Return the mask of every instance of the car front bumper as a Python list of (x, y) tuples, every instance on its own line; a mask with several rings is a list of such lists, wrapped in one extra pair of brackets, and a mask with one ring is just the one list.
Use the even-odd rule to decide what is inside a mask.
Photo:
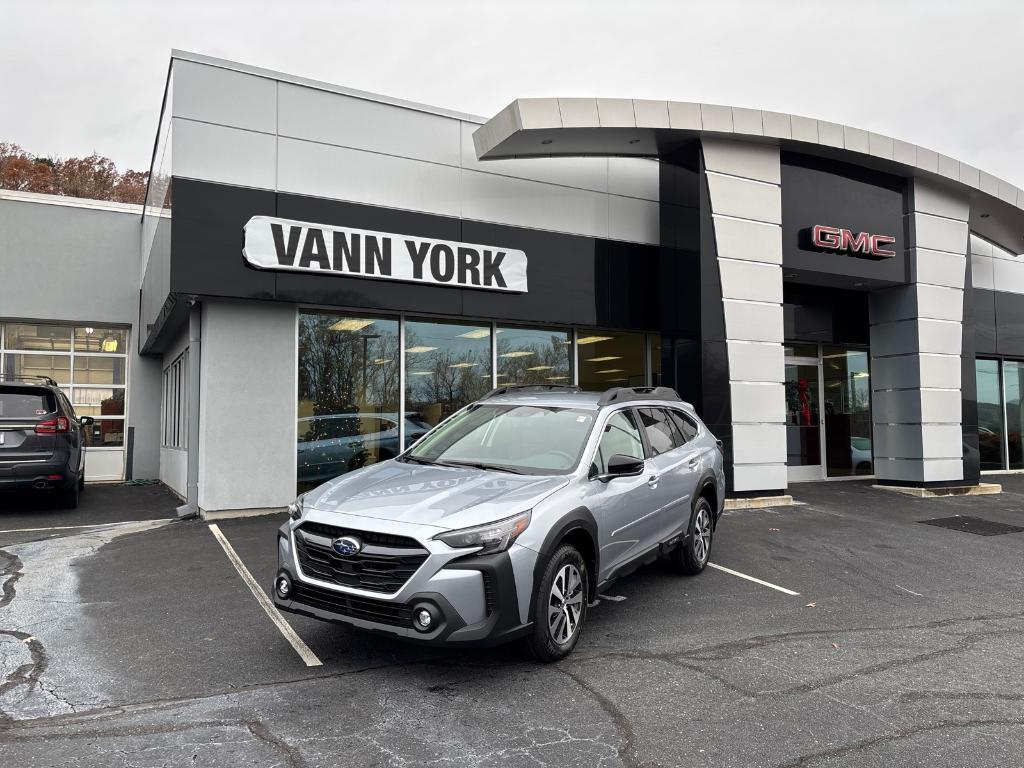
[[(488, 646), (504, 643), (527, 633), (531, 626), (525, 621), (529, 597), (528, 590), (522, 589), (523, 576), (532, 573), (537, 554), (516, 544), (505, 552), (482, 556), (466, 555), (430, 538), (441, 530), (420, 527), (374, 520), (373, 532), (409, 536), (421, 542), (430, 552), (426, 560), (397, 593), (389, 594), (351, 588), (318, 580), (303, 573), (295, 552), (294, 530), (291, 523), (285, 523), (278, 531), (279, 566), (273, 594), (275, 604), (281, 610), (431, 645)], [(368, 530), (366, 519), (333, 515), (329, 519), (320, 517), (315, 521), (355, 530)], [(427, 632), (414, 627), (415, 612), (425, 607), (438, 618)], [(290, 580), (292, 590), (283, 598), (275, 587), (282, 574)]]

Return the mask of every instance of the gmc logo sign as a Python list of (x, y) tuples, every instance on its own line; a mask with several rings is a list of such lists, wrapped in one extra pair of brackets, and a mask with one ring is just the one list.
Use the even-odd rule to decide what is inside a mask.
[(854, 234), (851, 230), (821, 225), (814, 225), (811, 229), (811, 242), (814, 247), (830, 252), (847, 253), (856, 257), (880, 260), (895, 257), (896, 252), (885, 247), (897, 242), (894, 237), (863, 232)]

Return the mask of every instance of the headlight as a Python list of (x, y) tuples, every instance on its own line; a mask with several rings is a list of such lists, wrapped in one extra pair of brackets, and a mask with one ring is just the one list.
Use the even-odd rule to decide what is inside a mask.
[(292, 503), (288, 504), (287, 509), (292, 520), (298, 520), (301, 518), (304, 511), (304, 502), (305, 494), (302, 494), (295, 499)]
[(483, 547), (477, 554), (487, 554), (505, 551), (530, 524), (532, 512), (528, 511), (509, 518), (485, 525), (462, 529), (437, 535), (432, 538), (441, 541), (453, 548)]

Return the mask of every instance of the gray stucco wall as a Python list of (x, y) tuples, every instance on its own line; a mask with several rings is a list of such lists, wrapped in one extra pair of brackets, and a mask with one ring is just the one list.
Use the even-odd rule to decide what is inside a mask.
[(296, 310), (294, 305), (260, 302), (203, 301), (202, 308), (202, 335), (199, 443), (199, 507), (205, 511), (283, 507), (294, 498), (296, 487), (295, 411), (296, 395)]
[(129, 351), (128, 426), (135, 428), (132, 474), (136, 478), (157, 478), (159, 471), (159, 435), (160, 361), (137, 356), (139, 288), (140, 282), (139, 245), (142, 207), (72, 200), (0, 191), (0, 318), (130, 325), (133, 333)]

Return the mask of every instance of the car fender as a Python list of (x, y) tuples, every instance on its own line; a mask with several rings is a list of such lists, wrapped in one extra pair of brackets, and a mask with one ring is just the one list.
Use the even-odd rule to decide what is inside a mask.
[[(550, 527), (539, 548), (533, 571), (533, 586), (539, 582), (549, 558), (563, 539), (574, 531), (581, 530), (587, 533), (593, 543), (593, 552), (583, 553), (591, 565), (592, 572), (589, 581), (589, 599), (593, 599), (596, 592), (597, 578), (600, 571), (600, 548), (597, 523), (591, 511), (585, 506), (580, 506), (563, 515)], [(534, 606), (531, 598), (530, 605), (529, 620), (534, 621)]]

